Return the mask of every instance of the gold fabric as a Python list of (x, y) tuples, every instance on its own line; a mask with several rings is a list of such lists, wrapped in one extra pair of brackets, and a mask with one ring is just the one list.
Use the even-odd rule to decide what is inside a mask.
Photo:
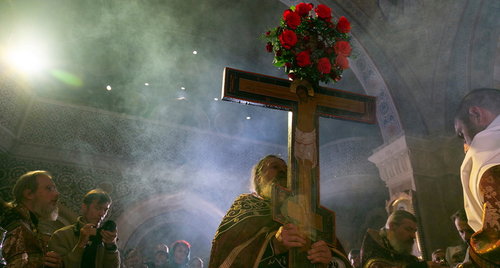
[(7, 263), (7, 267), (14, 268), (20, 267), (27, 268), (43, 268), (43, 257), (46, 252), (46, 244), (37, 229), (37, 218), (25, 207), (21, 205), (14, 206), (16, 207), (11, 208), (2, 221), (2, 225), (7, 231), (2, 253)]

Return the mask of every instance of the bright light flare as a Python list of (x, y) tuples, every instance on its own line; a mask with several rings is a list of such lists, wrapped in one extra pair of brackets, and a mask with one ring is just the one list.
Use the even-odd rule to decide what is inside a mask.
[(9, 49), (5, 52), (5, 56), (9, 64), (21, 71), (33, 73), (43, 70), (48, 67), (48, 61), (46, 53), (43, 48), (35, 44), (25, 44), (14, 47)]

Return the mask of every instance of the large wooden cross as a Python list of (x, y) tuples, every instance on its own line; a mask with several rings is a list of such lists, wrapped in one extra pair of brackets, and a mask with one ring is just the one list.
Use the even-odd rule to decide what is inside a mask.
[(375, 124), (375, 97), (351, 93), (345, 91), (322, 88), (316, 89), (313, 96), (307, 93), (307, 89), (299, 87), (293, 93), (290, 89), (291, 81), (229, 68), (225, 68), (224, 72), (222, 100), (225, 100), (291, 111), (289, 120), (288, 135), (288, 170), (287, 187), (274, 186), (272, 197), (272, 203), (273, 219), (281, 223), (295, 223), (308, 238), (308, 245), (302, 249), (291, 250), (289, 256), (289, 267), (311, 267), (310, 263), (306, 258), (306, 251), (309, 247), (311, 242), (322, 240), (332, 246), (336, 243), (335, 228), (335, 217), (334, 212), (327, 209), (319, 204), (319, 167), (318, 116), (336, 118)]

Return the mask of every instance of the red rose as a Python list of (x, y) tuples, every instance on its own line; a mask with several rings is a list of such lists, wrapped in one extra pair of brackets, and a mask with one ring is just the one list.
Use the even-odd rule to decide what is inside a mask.
[(315, 11), (319, 18), (326, 20), (332, 19), (331, 18), (331, 10), (328, 6), (320, 4), (320, 5), (317, 6), (317, 8), (315, 8)]
[(301, 19), (299, 15), (295, 12), (292, 11), (288, 9), (287, 11), (286, 9), (283, 15), (283, 18), (287, 25), (292, 29), (296, 29), (299, 24), (300, 26), (301, 20)]
[(289, 49), (293, 47), (297, 42), (297, 37), (294, 31), (289, 30), (285, 30), (280, 34), (279, 38), (280, 42), (284, 48)]
[(324, 57), (318, 60), (318, 63), (317, 68), (319, 72), (323, 74), (327, 74), (330, 73), (331, 69), (331, 64), (328, 58)]
[(313, 8), (313, 4), (309, 3), (299, 3), (296, 7), (295, 9), (299, 16), (307, 16), (312, 9)]
[(345, 69), (349, 68), (349, 63), (348, 58), (342, 55), (338, 55), (335, 61), (335, 65), (341, 68), (341, 69)]
[(310, 55), (311, 54), (307, 51), (303, 51), (299, 53), (298, 53), (296, 57), (297, 62), (298, 66), (303, 67), (305, 67), (311, 64)]
[(266, 44), (266, 48), (267, 52), (272, 52), (273, 50), (273, 46), (271, 42), (269, 42)]
[(352, 50), (352, 48), (349, 43), (350, 42), (344, 41), (337, 41), (334, 46), (335, 53), (338, 55), (341, 55), (346, 57), (350, 55)]
[(343, 16), (341, 16), (338, 21), (337, 26), (337, 31), (341, 33), (347, 33), (351, 30), (351, 26), (349, 21)]

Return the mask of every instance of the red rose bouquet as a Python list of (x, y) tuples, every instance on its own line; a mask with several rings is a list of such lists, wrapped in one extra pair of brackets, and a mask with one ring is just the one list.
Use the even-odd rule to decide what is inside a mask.
[(347, 58), (351, 55), (352, 48), (349, 42), (350, 38), (349, 33), (351, 29), (350, 22), (344, 17), (340, 17), (336, 23), (332, 21), (331, 9), (328, 6), (320, 4), (315, 8), (311, 3), (300, 3), (285, 10), (279, 26), (268, 31), (263, 37), (268, 41), (266, 47), (267, 51), (274, 54), (274, 59), (273, 63), (278, 67), (283, 67), (290, 79), (304, 79), (314, 84), (318, 84), (321, 81), (327, 83), (331, 81), (336, 82), (341, 79), (343, 70), (349, 68), (349, 62)]

